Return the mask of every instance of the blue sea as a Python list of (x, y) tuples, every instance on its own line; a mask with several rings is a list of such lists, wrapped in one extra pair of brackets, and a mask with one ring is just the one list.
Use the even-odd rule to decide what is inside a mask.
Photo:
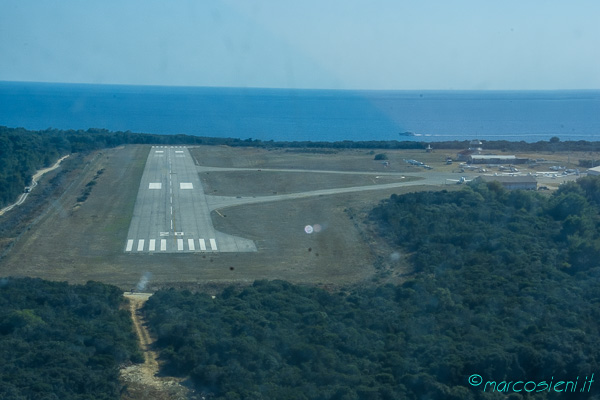
[[(556, 136), (563, 140), (600, 140), (600, 90), (578, 91), (360, 91), (190, 87), (136, 86), (0, 82), (0, 126), (23, 127), (30, 130), (103, 128), (114, 131), (128, 131), (161, 134), (185, 134), (202, 136), (283, 141), (410, 140), (433, 142), (451, 140), (504, 140), (534, 142)], [(412, 132), (416, 136), (399, 136), (400, 132)]]

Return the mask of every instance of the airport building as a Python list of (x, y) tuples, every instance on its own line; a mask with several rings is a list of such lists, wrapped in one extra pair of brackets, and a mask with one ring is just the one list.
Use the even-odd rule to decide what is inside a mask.
[(470, 142), (469, 147), (467, 150), (460, 151), (457, 155), (457, 160), (460, 161), (469, 161), (469, 157), (473, 155), (480, 155), (483, 149), (482, 148), (482, 142), (476, 139)]
[(587, 170), (587, 174), (590, 175), (596, 175), (594, 176), (600, 175), (600, 166), (596, 167), (594, 167)]
[(474, 154), (467, 157), (467, 162), (473, 164), (526, 164), (529, 160), (525, 158), (518, 158), (514, 155), (478, 155)]
[(505, 189), (512, 190), (520, 189), (525, 190), (537, 190), (537, 180), (532, 176), (490, 176), (484, 175), (477, 178), (485, 182), (490, 182), (495, 181), (500, 183)]

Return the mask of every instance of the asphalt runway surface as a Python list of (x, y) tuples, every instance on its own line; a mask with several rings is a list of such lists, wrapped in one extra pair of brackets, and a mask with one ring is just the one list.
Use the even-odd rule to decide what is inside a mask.
[(182, 146), (153, 146), (150, 150), (141, 181), (127, 238), (124, 248), (125, 253), (171, 253), (222, 252), (241, 252), (256, 251), (256, 247), (251, 240), (229, 235), (216, 231), (213, 226), (209, 209), (196, 166), (187, 148)]

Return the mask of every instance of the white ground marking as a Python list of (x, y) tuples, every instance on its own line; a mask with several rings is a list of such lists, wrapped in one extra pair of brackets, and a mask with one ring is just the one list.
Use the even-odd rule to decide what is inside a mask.
[(195, 251), (195, 246), (194, 239), (188, 239), (188, 246), (190, 251)]
[(180, 189), (193, 189), (193, 184), (191, 183), (182, 183), (184, 182), (180, 183)]
[(151, 251), (151, 252), (155, 251), (155, 239), (150, 239), (149, 244), (149, 251)]
[(162, 237), (169, 236), (169, 232), (160, 232), (160, 236)]
[(160, 250), (162, 251), (166, 251), (166, 239), (161, 239)]
[(183, 249), (183, 239), (177, 239), (177, 247), (178, 251), (182, 251)]
[(178, 151), (176, 149), (175, 153), (184, 153), (184, 151), (180, 151), (182, 150)]
[(164, 153), (164, 151), (162, 150), (156, 150), (155, 153), (160, 154)]
[(177, 236), (184, 236), (184, 232), (175, 232), (174, 235)]
[(149, 189), (161, 189), (162, 187), (162, 183), (158, 182), (160, 183), (149, 183)]
[(145, 240), (144, 239), (140, 239), (138, 242), (137, 252), (138, 251), (143, 251), (144, 247)]
[(199, 239), (200, 249), (202, 251), (206, 251), (206, 247), (205, 240), (203, 239)]
[(215, 239), (210, 239), (210, 242), (211, 248), (213, 251), (217, 251), (217, 245)]
[(134, 241), (135, 240), (131, 239), (127, 241), (126, 251), (129, 252), (131, 251), (133, 247)]

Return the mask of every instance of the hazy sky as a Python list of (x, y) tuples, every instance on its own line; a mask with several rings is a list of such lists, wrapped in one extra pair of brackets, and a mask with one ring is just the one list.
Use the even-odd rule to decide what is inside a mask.
[(359, 89), (600, 89), (600, 0), (238, 0), (0, 0), (0, 80), (167, 85)]

